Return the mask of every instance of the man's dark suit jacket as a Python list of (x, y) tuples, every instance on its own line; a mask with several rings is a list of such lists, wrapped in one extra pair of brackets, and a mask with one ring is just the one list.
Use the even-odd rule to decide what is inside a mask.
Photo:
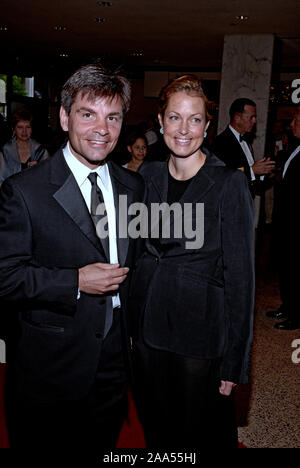
[(297, 212), (299, 205), (299, 185), (300, 163), (300, 150), (291, 161), (285, 173), (280, 182), (279, 205), (279, 214), (280, 218), (278, 228), (281, 230), (283, 238), (289, 245), (287, 247), (292, 251), (295, 247), (299, 245), (299, 232), (300, 232)]
[[(195, 223), (195, 203), (204, 203), (204, 245), (199, 249), (186, 249), (185, 243), (190, 240), (184, 235), (180, 238), (160, 239), (161, 247), (147, 240), (144, 253), (138, 261), (133, 276), (131, 296), (132, 310), (137, 317), (142, 316), (140, 322), (144, 339), (151, 347), (197, 358), (222, 358), (221, 371), (221, 378), (233, 382), (247, 382), (248, 376), (252, 331), (252, 323), (254, 292), (254, 244), (253, 203), (244, 174), (227, 168), (224, 163), (203, 147), (206, 157), (206, 162), (193, 179), (180, 200), (182, 207), (187, 203), (193, 203), (193, 219)], [(148, 165), (142, 173), (146, 181), (148, 196), (147, 204), (166, 202), (168, 189), (168, 162), (156, 162)], [(139, 330), (137, 326), (134, 339), (139, 340)]]
[(297, 214), (300, 202), (299, 182), (300, 166), (300, 150), (291, 161), (279, 186), (279, 205), (278, 216), (275, 220), (275, 226), (277, 237), (276, 253), (279, 252), (279, 281), (281, 298), (288, 313), (288, 318), (296, 323), (300, 323), (299, 294), (298, 295), (299, 283), (299, 274), (294, 273), (298, 271), (300, 260), (300, 249), (299, 245), (300, 233), (299, 223)]
[[(18, 394), (45, 401), (71, 399), (79, 399), (87, 394), (94, 380), (101, 350), (107, 301), (111, 301), (111, 296), (89, 295), (82, 292), (78, 301), (78, 268), (97, 262), (108, 262), (85, 202), (74, 177), (65, 161), (62, 151), (58, 151), (52, 158), (6, 180), (2, 187), (0, 205), (0, 297), (5, 300), (6, 306), (2, 313), (17, 314), (16, 347), (8, 360), (8, 368), (15, 379)], [(141, 176), (108, 162), (114, 192), (117, 215), (118, 211), (118, 195), (126, 195), (128, 204), (143, 200), (144, 182)], [(117, 242), (120, 266), (131, 266), (135, 245), (130, 238), (121, 239)], [(126, 309), (126, 303), (129, 278), (119, 288), (123, 314)], [(126, 331), (126, 318), (124, 314), (122, 320)]]
[(249, 186), (251, 186), (251, 176), (249, 164), (246, 156), (241, 146), (237, 140), (235, 136), (228, 125), (225, 130), (217, 136), (216, 136), (212, 145), (212, 152), (218, 156), (229, 168), (236, 169), (242, 168), (248, 180)]

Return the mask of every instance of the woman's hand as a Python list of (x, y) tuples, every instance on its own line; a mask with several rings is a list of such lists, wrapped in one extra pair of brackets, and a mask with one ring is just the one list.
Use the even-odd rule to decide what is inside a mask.
[(225, 381), (221, 380), (221, 384), (219, 388), (219, 392), (223, 395), (228, 396), (231, 394), (232, 390), (237, 384), (234, 383), (229, 381)]

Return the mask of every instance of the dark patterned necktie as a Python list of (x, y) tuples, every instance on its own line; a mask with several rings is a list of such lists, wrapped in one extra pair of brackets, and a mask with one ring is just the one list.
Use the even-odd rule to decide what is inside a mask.
[(106, 255), (109, 261), (109, 233), (106, 231), (104, 231), (104, 226), (109, 223), (105, 223), (101, 226), (101, 230), (98, 223), (105, 218), (107, 222), (107, 214), (104, 201), (103, 195), (101, 190), (97, 183), (97, 179), (98, 175), (96, 172), (91, 172), (88, 177), (90, 181), (92, 186), (91, 193), (91, 216), (93, 220), (96, 230), (97, 234), (101, 241)]
[[(109, 262), (109, 234), (99, 236), (100, 230), (96, 228), (98, 224), (104, 217), (108, 218), (107, 217), (103, 195), (101, 190), (98, 186), (97, 181), (98, 174), (95, 172), (91, 172), (88, 176), (92, 186), (91, 191), (91, 216), (93, 220), (96, 230), (98, 236), (102, 244), (108, 260)], [(112, 300), (110, 296), (106, 299), (106, 314), (104, 332), (104, 339), (107, 334), (112, 324), (113, 318), (113, 313)], [(99, 208), (100, 203), (104, 205), (101, 210)]]

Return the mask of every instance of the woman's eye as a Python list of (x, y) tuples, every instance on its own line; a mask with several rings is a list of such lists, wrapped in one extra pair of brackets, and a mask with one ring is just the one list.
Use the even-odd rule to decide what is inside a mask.
[(170, 120), (175, 120), (173, 121), (178, 120), (178, 116), (172, 115), (174, 116), (170, 116)]

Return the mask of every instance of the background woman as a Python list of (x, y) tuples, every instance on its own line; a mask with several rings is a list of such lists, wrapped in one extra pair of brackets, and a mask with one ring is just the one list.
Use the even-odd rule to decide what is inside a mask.
[[(247, 383), (251, 348), (254, 286), (254, 234), (252, 201), (245, 176), (242, 172), (229, 169), (213, 154), (202, 145), (209, 124), (206, 99), (197, 76), (187, 75), (174, 80), (160, 94), (159, 121), (170, 156), (167, 162), (153, 162), (140, 171), (145, 178), (148, 191), (148, 214), (153, 204), (176, 204), (177, 217), (161, 211), (159, 237), (146, 239), (144, 251), (137, 263), (132, 282), (132, 309), (134, 317), (134, 333), (135, 395), (138, 412), (144, 428), (147, 447), (190, 447), (197, 448), (218, 447), (237, 448), (237, 432), (232, 388), (238, 383)], [(191, 242), (187, 223), (192, 221), (198, 242)], [(166, 236), (162, 229), (169, 222), (170, 234)], [(178, 219), (182, 221), (182, 234), (178, 233)], [(155, 231), (151, 217), (149, 231)], [(184, 211), (187, 206), (192, 206), (192, 211)], [(177, 221), (177, 233), (174, 228)]]
[(2, 153), (0, 151), (0, 184), (8, 177), (35, 164), (41, 160), (46, 158), (49, 156), (47, 150), (43, 148), (43, 146), (31, 138), (32, 130), (32, 117), (29, 111), (25, 109), (19, 109), (13, 114), (12, 119), (13, 137), (3, 146)]
[(127, 139), (127, 150), (129, 151), (131, 158), (129, 162), (123, 166), (134, 171), (138, 171), (143, 163), (147, 155), (147, 142), (146, 138), (143, 134), (137, 133), (131, 133)]

